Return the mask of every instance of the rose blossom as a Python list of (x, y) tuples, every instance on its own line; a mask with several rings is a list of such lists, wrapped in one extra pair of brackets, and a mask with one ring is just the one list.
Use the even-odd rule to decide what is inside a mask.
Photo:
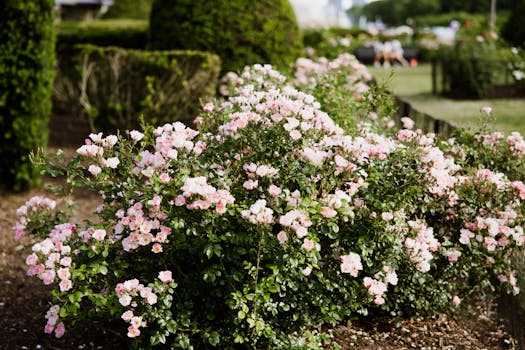
[(95, 165), (90, 165), (88, 169), (88, 170), (91, 174), (95, 176), (98, 175), (101, 171), (102, 170), (99, 166)]
[(162, 281), (162, 282), (167, 283), (173, 282), (172, 273), (171, 271), (168, 270), (159, 272), (158, 278)]
[(144, 136), (144, 134), (138, 131), (134, 130), (130, 131), (130, 136), (133, 141), (137, 142), (141, 140)]
[(111, 157), (113, 158), (108, 158), (105, 163), (106, 166), (113, 169), (117, 168), (117, 167), (120, 163), (119, 159), (116, 157)]

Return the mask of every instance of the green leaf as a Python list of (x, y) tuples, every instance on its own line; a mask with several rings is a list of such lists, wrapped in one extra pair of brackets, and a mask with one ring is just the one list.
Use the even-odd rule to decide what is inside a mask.
[(213, 246), (211, 245), (209, 245), (205, 247), (204, 252), (208, 259), (210, 259), (212, 256), (214, 252), (213, 250)]
[(167, 321), (166, 328), (170, 333), (175, 334), (177, 331), (177, 323), (173, 320)]
[(220, 337), (218, 333), (216, 332), (212, 332), (209, 337), (208, 340), (209, 343), (213, 346), (214, 346), (218, 345), (220, 341)]
[(82, 299), (83, 295), (83, 293), (79, 291), (76, 291), (68, 296), (69, 301), (72, 303), (77, 303)]

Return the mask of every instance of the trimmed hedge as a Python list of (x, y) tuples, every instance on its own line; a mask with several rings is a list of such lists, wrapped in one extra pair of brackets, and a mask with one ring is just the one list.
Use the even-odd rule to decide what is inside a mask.
[(91, 22), (61, 22), (56, 26), (57, 36), (56, 50), (58, 69), (53, 92), (53, 107), (55, 111), (75, 114), (79, 113), (78, 94), (79, 83), (81, 78), (78, 68), (78, 49), (74, 47), (80, 44), (90, 44), (100, 46), (116, 46), (129, 49), (145, 49), (148, 41), (148, 21), (142, 20), (99, 20)]
[(140, 114), (149, 122), (160, 123), (177, 121), (188, 122), (194, 119), (200, 108), (200, 102), (215, 93), (220, 66), (220, 60), (217, 55), (205, 52), (189, 51), (154, 51), (132, 50), (114, 47), (100, 47), (92, 45), (81, 45), (79, 57), (83, 85), (80, 98), (82, 105), (92, 123), (92, 129), (100, 130), (129, 129), (138, 127)]
[(1, 0), (0, 6), (0, 58), (0, 186), (16, 190), (21, 190), (38, 183), (38, 172), (30, 165), (29, 152), (46, 145), (48, 134), (48, 123), (51, 110), (51, 96), (54, 73), (54, 35), (53, 26), (54, 0)]
[(150, 20), (150, 44), (153, 49), (178, 49), (201, 50), (216, 52), (221, 58), (223, 62), (223, 71), (239, 71), (246, 65), (258, 63), (269, 63), (277, 67), (288, 68), (295, 59), (301, 54), (302, 44), (301, 33), (296, 20), (294, 12), (288, 0), (261, 0), (255, 1), (233, 0), (154, 0)]
[(440, 47), (437, 58), (441, 72), (442, 94), (448, 97), (473, 99), (490, 98), (493, 90), (504, 82), (507, 68), (507, 62), (495, 51), (470, 41), (458, 41), (454, 47)]
[(101, 46), (115, 46), (132, 49), (146, 49), (148, 38), (148, 21), (144, 20), (98, 20), (91, 22), (62, 22), (56, 26), (57, 34), (57, 43), (56, 48), (58, 56), (63, 56), (70, 55), (75, 45), (82, 44), (91, 44)]

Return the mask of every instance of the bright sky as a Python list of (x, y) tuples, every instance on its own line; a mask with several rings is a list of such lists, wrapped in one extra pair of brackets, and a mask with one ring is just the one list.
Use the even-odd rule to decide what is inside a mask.
[[(334, 14), (334, 10), (330, 11), (329, 0), (290, 0), (290, 2), (294, 8), (300, 25), (303, 26), (328, 26), (334, 24), (337, 20)], [(347, 21), (346, 15), (344, 13), (344, 9), (346, 9), (352, 5), (352, 0), (342, 0), (342, 6), (343, 10), (339, 20), (339, 25), (345, 25)]]

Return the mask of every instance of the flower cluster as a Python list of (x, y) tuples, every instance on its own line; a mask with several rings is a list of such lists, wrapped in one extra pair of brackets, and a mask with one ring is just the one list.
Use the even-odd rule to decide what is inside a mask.
[(60, 305), (53, 305), (47, 310), (45, 317), (47, 321), (44, 331), (46, 334), (50, 334), (54, 332), (56, 337), (60, 338), (64, 335), (65, 331), (65, 326), (63, 322), (59, 322)]
[(66, 223), (55, 226), (46, 239), (33, 245), (32, 249), (33, 253), (26, 258), (26, 263), (29, 267), (27, 273), (30, 276), (36, 276), (42, 280), (45, 285), (49, 285), (53, 283), (59, 278), (59, 287), (62, 292), (70, 290), (72, 286), (70, 267), (72, 263), (71, 250), (71, 246), (66, 244), (72, 237), (72, 235), (76, 229), (75, 225)]
[(279, 224), (285, 227), (292, 229), (296, 234), (298, 238), (304, 238), (308, 232), (308, 228), (313, 224), (309, 217), (299, 210), (293, 209), (284, 215), (279, 218)]
[(406, 237), (405, 245), (409, 253), (410, 259), (416, 266), (417, 270), (424, 272), (428, 272), (430, 269), (430, 262), (433, 258), (432, 253), (436, 252), (440, 246), (439, 241), (434, 237), (433, 228), (427, 226), (426, 223), (420, 220), (413, 221), (409, 221), (408, 224), (412, 232), (417, 234), (415, 238)]
[[(181, 189), (184, 193), (182, 195), (177, 197), (175, 201), (175, 205), (182, 205), (186, 204), (186, 208), (190, 210), (205, 210), (214, 205), (215, 209), (218, 214), (224, 214), (227, 209), (227, 205), (233, 204), (235, 202), (235, 198), (226, 190), (218, 190), (207, 183), (207, 178), (200, 176), (202, 177), (188, 178), (186, 179)], [(194, 198), (194, 196), (199, 196), (200, 198), (188, 203), (187, 202), (190, 198)]]
[(273, 214), (273, 210), (267, 207), (266, 208), (267, 203), (265, 199), (260, 199), (250, 206), (249, 210), (243, 210), (241, 213), (242, 218), (248, 221), (253, 224), (270, 224), (274, 221)]
[(118, 139), (116, 135), (109, 135), (103, 138), (103, 134), (99, 133), (95, 134), (91, 133), (85, 141), (84, 145), (78, 148), (76, 152), (80, 155), (85, 157), (97, 159), (97, 163), (89, 165), (88, 170), (94, 176), (98, 175), (102, 171), (102, 167), (106, 167), (112, 169), (116, 169), (120, 163), (119, 157), (114, 157), (104, 158), (104, 152), (108, 153), (117, 143)]
[(157, 303), (157, 295), (155, 295), (150, 287), (146, 287), (140, 283), (138, 279), (133, 279), (117, 284), (115, 289), (119, 302), (123, 306), (127, 306), (131, 305), (133, 307), (137, 307), (137, 300), (133, 300), (134, 297), (140, 296), (140, 300), (144, 301), (150, 305)]
[(398, 279), (396, 272), (392, 270), (389, 266), (384, 266), (382, 271), (379, 272), (374, 275), (374, 278), (366, 277), (363, 279), (363, 283), (369, 294), (374, 297), (374, 303), (377, 305), (381, 305), (385, 303), (384, 295), (388, 289), (388, 284), (397, 285)]
[(16, 239), (20, 238), (26, 234), (27, 226), (32, 218), (32, 216), (37, 214), (44, 216), (48, 215), (55, 209), (56, 205), (56, 201), (46, 197), (40, 196), (34, 196), (28, 200), (25, 204), (18, 208), (16, 212), (17, 220), (13, 229)]
[[(114, 238), (119, 241), (121, 238), (122, 246), (125, 251), (131, 251), (136, 249), (141, 246), (147, 246), (153, 243), (152, 251), (156, 253), (162, 252), (162, 244), (169, 242), (168, 238), (171, 233), (171, 228), (162, 224), (167, 218), (166, 214), (159, 210), (161, 198), (156, 196), (152, 199), (147, 201), (149, 208), (146, 207), (140, 202), (135, 203), (125, 211), (121, 209), (116, 212), (115, 215), (118, 221), (114, 229)], [(100, 241), (93, 232), (90, 236)], [(102, 234), (97, 237), (104, 239)], [(126, 236), (122, 238), (125, 232)]]
[[(153, 285), (147, 287), (142, 284), (136, 279), (132, 279), (118, 284), (115, 289), (120, 304), (125, 307), (130, 307), (133, 309), (126, 309), (121, 315), (121, 319), (129, 324), (127, 335), (130, 338), (134, 338), (140, 336), (141, 332), (140, 328), (146, 328), (148, 324), (145, 318), (146, 314), (141, 315), (137, 314), (137, 310), (144, 305), (149, 305), (149, 306), (157, 304), (158, 296), (152, 290)], [(166, 270), (164, 271), (160, 271), (157, 278), (164, 284), (170, 284), (174, 281), (170, 270)]]
[(322, 82), (325, 77), (333, 75), (335, 71), (344, 71), (349, 73), (346, 78), (349, 83), (347, 86), (355, 91), (356, 95), (366, 92), (369, 88), (365, 82), (372, 80), (372, 77), (365, 66), (356, 59), (355, 56), (348, 54), (341, 54), (336, 59), (331, 61), (322, 57), (315, 60), (304, 58), (299, 58), (295, 63), (295, 78), (294, 85), (307, 85), (314, 86)]
[(344, 273), (348, 273), (352, 276), (357, 278), (359, 271), (363, 269), (360, 256), (357, 254), (352, 252), (347, 255), (345, 255), (341, 256), (341, 272)]

